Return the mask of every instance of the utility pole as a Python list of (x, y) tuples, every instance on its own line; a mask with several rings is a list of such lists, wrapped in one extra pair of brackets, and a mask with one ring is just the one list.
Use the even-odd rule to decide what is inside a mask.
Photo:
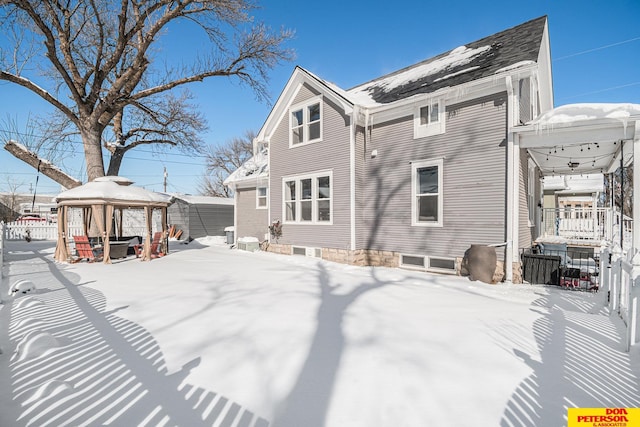
[(163, 190), (166, 194), (167, 188), (167, 180), (168, 174), (165, 165), (164, 170), (164, 175), (163, 186), (164, 190)]

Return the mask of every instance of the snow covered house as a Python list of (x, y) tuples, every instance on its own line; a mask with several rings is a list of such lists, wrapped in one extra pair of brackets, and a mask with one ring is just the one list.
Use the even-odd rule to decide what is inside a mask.
[[(580, 109), (554, 110), (548, 20), (543, 16), (346, 90), (300, 67), (296, 67), (256, 138), (255, 144), (266, 147), (266, 161), (258, 174), (253, 164), (229, 178), (226, 183), (236, 190), (236, 238), (251, 234), (261, 239), (270, 224), (280, 221), (283, 234), (277, 239), (269, 237), (269, 250), (281, 253), (304, 254), (357, 265), (381, 265), (458, 272), (463, 254), (472, 244), (497, 245), (498, 270), (504, 272), (506, 281), (519, 281), (519, 249), (530, 247), (541, 231), (542, 175), (590, 172), (611, 168), (616, 158), (615, 140), (634, 138), (633, 132), (620, 136), (620, 121), (612, 122), (605, 108), (595, 108), (604, 115), (581, 116)], [(600, 157), (579, 160), (579, 144), (592, 143), (595, 136), (601, 136)], [(549, 154), (554, 147), (575, 155), (569, 162), (562, 156)], [(598, 127), (600, 118), (606, 122), (600, 134), (587, 127)]]
[(269, 181), (268, 148), (264, 143), (259, 144), (254, 140), (254, 155), (225, 180), (225, 185), (231, 186), (234, 190), (234, 224), (236, 237), (256, 237), (260, 242), (266, 239), (269, 221), (268, 211)]

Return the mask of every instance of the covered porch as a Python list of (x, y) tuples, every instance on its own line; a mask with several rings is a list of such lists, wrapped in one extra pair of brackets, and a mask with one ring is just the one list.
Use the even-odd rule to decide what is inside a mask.
[[(533, 199), (529, 193), (527, 207), (532, 210), (529, 217), (535, 242), (565, 242), (592, 247), (599, 255), (594, 257), (599, 264), (599, 289), (613, 296), (609, 300), (609, 308), (620, 315), (628, 328), (627, 347), (639, 342), (637, 301), (640, 294), (640, 257), (637, 252), (640, 247), (640, 228), (633, 224), (640, 224), (640, 169), (635, 167), (629, 183), (621, 182), (624, 178), (611, 179), (613, 172), (622, 167), (627, 168), (633, 164), (636, 157), (640, 159), (640, 104), (575, 104), (555, 108), (525, 125), (513, 127), (511, 138), (513, 152), (525, 153), (531, 167), (535, 169), (535, 174), (529, 173), (527, 177), (531, 177), (582, 176), (589, 174), (601, 174), (608, 179), (609, 192), (619, 192), (620, 200), (632, 198), (631, 215), (624, 215), (615, 202), (594, 192), (592, 203), (545, 206), (541, 198), (532, 205)], [(519, 257), (514, 239), (511, 256), (514, 261)], [(525, 174), (519, 173), (512, 188), (522, 188), (517, 179)], [(519, 197), (516, 190), (511, 202), (515, 205)], [(624, 188), (631, 188), (630, 194), (624, 194)], [(515, 229), (511, 235), (517, 236)]]

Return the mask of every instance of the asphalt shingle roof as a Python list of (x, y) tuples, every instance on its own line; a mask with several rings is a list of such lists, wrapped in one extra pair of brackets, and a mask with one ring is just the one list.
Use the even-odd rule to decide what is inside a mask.
[[(537, 62), (539, 51), (547, 17), (543, 16), (465, 45), (466, 49), (457, 48), (395, 72), (358, 86), (347, 91), (350, 94), (368, 94), (372, 101), (378, 104), (385, 104), (423, 93), (431, 93), (445, 87), (451, 87), (493, 75), (499, 70), (512, 65), (528, 61)], [(419, 66), (426, 70), (424, 74), (403, 80), (402, 76), (418, 70)], [(396, 84), (388, 84), (395, 79)]]

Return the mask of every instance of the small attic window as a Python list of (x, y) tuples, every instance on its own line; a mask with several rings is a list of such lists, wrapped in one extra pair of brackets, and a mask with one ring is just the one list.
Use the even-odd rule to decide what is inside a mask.
[(414, 139), (418, 138), (422, 138), (427, 136), (445, 133), (444, 101), (440, 99), (436, 100), (433, 100), (417, 106), (414, 110)]

